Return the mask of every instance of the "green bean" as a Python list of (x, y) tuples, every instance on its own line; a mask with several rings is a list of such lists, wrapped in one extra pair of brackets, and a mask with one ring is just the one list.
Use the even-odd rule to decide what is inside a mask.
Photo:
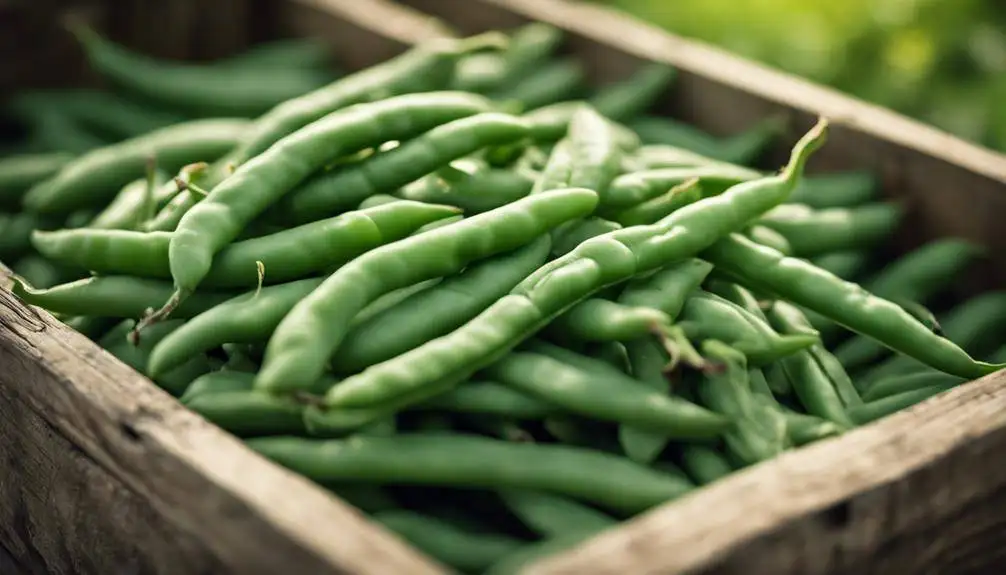
[(760, 224), (751, 226), (745, 231), (745, 235), (757, 243), (770, 247), (786, 255), (793, 255), (793, 248), (786, 236), (769, 227)]
[(457, 272), (470, 262), (512, 250), (527, 243), (563, 222), (589, 214), (596, 206), (597, 194), (585, 189), (568, 189), (533, 195), (496, 210), (477, 215), (453, 225), (423, 233), (366, 253), (336, 271), (314, 292), (294, 307), (277, 328), (268, 345), (264, 364), (256, 385), (259, 389), (273, 391), (295, 390), (302, 382), (316, 379), (329, 357), (337, 350), (356, 311), (384, 293), (433, 277), (440, 277)]
[(193, 380), (178, 400), (184, 404), (202, 394), (212, 394), (238, 392), (251, 390), (255, 374), (249, 373), (221, 370), (207, 373)]
[(30, 118), (28, 146), (28, 150), (37, 153), (45, 153), (62, 152), (72, 154), (76, 156), (88, 153), (107, 145), (109, 142), (88, 130), (75, 121), (65, 112), (50, 110), (44, 114)]
[(728, 461), (714, 448), (699, 444), (687, 444), (682, 446), (682, 462), (689, 476), (699, 485), (708, 485), (733, 473), (733, 469)]
[(22, 154), (0, 158), (0, 209), (15, 209), (19, 207), (22, 197), (29, 188), (37, 183), (53, 176), (65, 166), (73, 160), (73, 155), (66, 152), (52, 152), (35, 154)]
[(700, 438), (715, 437), (728, 427), (727, 420), (695, 405), (653, 390), (624, 374), (616, 378), (617, 371), (606, 371), (602, 375), (582, 370), (547, 356), (523, 352), (513, 352), (488, 368), (486, 373), (495, 380), (533, 396), (560, 406), (569, 411), (593, 418), (662, 432), (674, 438)]
[(718, 195), (733, 185), (759, 178), (760, 174), (752, 170), (728, 165), (709, 164), (705, 165), (640, 170), (618, 176), (611, 184), (609, 191), (602, 199), (602, 209), (612, 213), (622, 213), (662, 197), (665, 204), (668, 200), (665, 196), (682, 184), (697, 179), (702, 189), (702, 196)]
[(802, 204), (788, 203), (774, 209), (759, 219), (759, 224), (773, 229), (786, 237), (794, 255), (807, 258), (838, 251), (861, 250), (871, 249), (890, 236), (901, 220), (904, 210), (900, 205), (893, 203), (870, 203), (850, 208), (833, 208), (816, 210)]
[(159, 168), (170, 172), (196, 161), (212, 160), (232, 149), (238, 138), (248, 132), (249, 121), (232, 119), (206, 119), (177, 124), (89, 152), (69, 163), (54, 177), (32, 187), (22, 200), (27, 209), (41, 213), (65, 214), (80, 208), (101, 206), (110, 199), (126, 184), (144, 175), (150, 156), (155, 157)]
[(690, 258), (666, 266), (649, 277), (630, 281), (618, 298), (618, 302), (627, 305), (648, 307), (662, 311), (670, 317), (672, 321), (677, 319), (681, 312), (689, 295), (697, 289), (711, 272), (714, 267), (707, 262), (696, 258)]
[(676, 70), (664, 64), (650, 64), (642, 67), (626, 80), (601, 87), (589, 101), (603, 116), (620, 121), (630, 120), (649, 110), (667, 89), (676, 76)]
[(474, 532), (436, 517), (401, 509), (390, 509), (374, 513), (373, 520), (400, 536), (421, 551), (450, 567), (465, 572), (481, 572), (522, 546), (522, 542), (507, 536), (495, 534)]
[[(576, 112), (590, 103), (580, 100), (570, 100), (541, 107), (526, 113), (523, 117), (530, 122), (532, 139), (540, 144), (554, 143), (567, 136), (569, 125)], [(624, 150), (629, 151), (639, 148), (640, 140), (633, 131), (621, 124), (608, 120), (618, 145)]]
[[(150, 351), (156, 344), (182, 324), (182, 320), (176, 320), (162, 324), (151, 330), (135, 345), (127, 341), (126, 334), (132, 326), (132, 320), (126, 320), (103, 337), (98, 343), (122, 362), (139, 372), (150, 376), (148, 368)], [(210, 371), (211, 367), (205, 355), (194, 355), (187, 358), (185, 362), (171, 370), (152, 378), (162, 389), (177, 397), (183, 394), (190, 383), (198, 377)]]
[(143, 105), (110, 92), (91, 89), (63, 89), (65, 90), (29, 91), (18, 93), (8, 103), (8, 108), (15, 116), (32, 122), (54, 112), (60, 114), (105, 138), (115, 141), (134, 137), (184, 121), (184, 117), (173, 113)]
[(538, 560), (555, 555), (561, 552), (574, 547), (595, 534), (593, 531), (586, 530), (571, 533), (529, 544), (502, 558), (482, 574), (485, 575), (515, 575), (526, 572), (525, 568)]
[(573, 532), (591, 531), (599, 532), (613, 526), (617, 523), (615, 519), (601, 512), (569, 499), (543, 492), (531, 490), (505, 489), (498, 493), (510, 511), (522, 521), (526, 526), (539, 535), (545, 537), (558, 537)]
[[(668, 394), (670, 386), (664, 371), (671, 360), (664, 349), (652, 338), (641, 338), (626, 343), (626, 349), (633, 378), (660, 393)], [(626, 455), (632, 460), (646, 464), (652, 463), (660, 454), (672, 438), (666, 434), (630, 425), (621, 425), (619, 429), (619, 442)]]
[(872, 383), (863, 395), (865, 401), (872, 402), (892, 396), (911, 391), (930, 387), (966, 383), (965, 379), (935, 371), (923, 371), (902, 376), (897, 375), (882, 379)]
[(662, 144), (684, 148), (705, 156), (719, 160), (737, 164), (748, 164), (767, 148), (771, 142), (779, 136), (784, 126), (780, 118), (771, 117), (745, 131), (726, 138), (717, 138), (684, 123), (664, 117), (646, 116), (629, 123), (631, 127), (648, 144)]
[(183, 326), (154, 349), (151, 355), (150, 370), (153, 374), (160, 373), (183, 361), (194, 353), (206, 352), (224, 343), (255, 343), (267, 341), (288, 311), (322, 283), (323, 278), (309, 278), (302, 280), (269, 286), (231, 298), (205, 310)]
[(396, 195), (404, 199), (457, 206), (467, 214), (472, 215), (496, 209), (526, 196), (530, 193), (532, 181), (523, 175), (509, 170), (500, 170), (495, 169), (473, 174), (460, 181), (447, 182), (435, 175), (424, 177), (402, 188)]
[(784, 415), (786, 422), (788, 435), (795, 446), (802, 446), (823, 439), (839, 435), (843, 432), (844, 428), (829, 420), (823, 418), (789, 411), (785, 411)]
[(546, 260), (551, 245), (547, 238), (541, 237), (531, 243), (511, 252), (507, 252), (469, 267), (459, 275), (448, 278), (435, 287), (420, 292), (364, 322), (358, 324), (346, 335), (345, 340), (331, 359), (331, 364), (336, 371), (342, 373), (354, 373), (412, 349), (431, 339), (448, 333), (462, 325), (509, 291)]
[(313, 70), (289, 68), (275, 68), (268, 71), (268, 81), (263, 81), (262, 71), (245, 67), (213, 67), (161, 61), (134, 53), (99, 36), (96, 32), (84, 26), (75, 25), (69, 28), (83, 47), (91, 67), (118, 88), (154, 103), (204, 117), (223, 116), (254, 117), (266, 112), (275, 105), (320, 87), (329, 80), (328, 74)]
[(931, 297), (952, 285), (958, 276), (976, 259), (985, 253), (984, 248), (966, 240), (952, 238), (930, 242), (897, 259), (864, 283), (864, 287), (869, 291), (885, 298), (896, 298), (925, 304)]
[(540, 178), (534, 182), (531, 194), (570, 187), (581, 187), (594, 190), (601, 199), (607, 194), (610, 185), (620, 172), (623, 153), (617, 139), (613, 125), (590, 106), (585, 105), (575, 111), (570, 121), (568, 136), (555, 147)]
[[(725, 162), (708, 157), (685, 148), (670, 145), (654, 144), (646, 144), (638, 147), (626, 160), (631, 169), (626, 172), (656, 170), (674, 168), (692, 168), (706, 166), (722, 166)], [(741, 168), (738, 166), (726, 163), (726, 167)]]
[(539, 420), (556, 412), (557, 408), (553, 405), (498, 383), (485, 381), (472, 381), (461, 385), (444, 394), (436, 396), (413, 407), (420, 410), (437, 410), (452, 413), (461, 413), (477, 415), (493, 415), (524, 420)]
[(671, 321), (668, 316), (659, 310), (640, 306), (629, 306), (601, 298), (591, 298), (579, 303), (557, 318), (546, 331), (561, 339), (585, 342), (610, 341), (625, 341), (638, 338), (670, 327)]
[[(616, 231), (589, 240), (572, 252), (547, 264), (478, 316), (451, 334), (433, 340), (394, 359), (376, 365), (334, 387), (326, 396), (327, 410), (308, 410), (316, 426), (332, 433), (344, 433), (365, 422), (447, 391), (536, 333), (562, 312), (605, 287), (691, 257), (729, 231), (784, 200), (801, 173), (806, 160), (823, 141), (828, 123), (822, 121), (794, 147), (790, 162), (781, 175), (737, 186), (725, 193), (680, 210), (657, 225)], [(353, 396), (379, 408), (351, 409), (337, 406)]]
[(65, 281), (66, 271), (57, 267), (51, 262), (35, 254), (30, 254), (19, 259), (12, 267), (12, 271), (29, 285), (37, 288), (46, 289)]
[[(85, 278), (43, 289), (37, 289), (16, 278), (10, 290), (26, 303), (40, 307), (54, 313), (73, 315), (93, 315), (102, 317), (137, 318), (171, 292), (171, 285), (163, 281), (126, 276), (98, 276)], [(191, 318), (222, 303), (235, 296), (233, 292), (198, 291), (177, 310), (177, 318)]]
[(210, 64), (214, 67), (237, 68), (246, 68), (256, 70), (262, 70), (266, 68), (282, 68), (299, 67), (305, 69), (314, 69), (325, 68), (329, 66), (331, 58), (329, 46), (318, 37), (273, 40), (259, 43), (226, 58), (217, 60)]
[(852, 281), (858, 278), (869, 265), (869, 252), (843, 251), (822, 255), (811, 259), (811, 261), (814, 265), (848, 281)]
[(720, 340), (742, 352), (753, 366), (763, 366), (803, 350), (820, 342), (816, 336), (808, 334), (794, 334), (782, 335), (771, 328), (768, 323), (730, 301), (706, 292), (696, 292), (687, 298), (677, 324), (691, 340)]
[[(145, 210), (151, 208), (158, 209), (171, 200), (171, 196), (166, 196), (164, 191), (170, 191), (164, 184), (166, 180), (165, 172), (157, 171), (150, 182), (147, 178), (138, 179), (123, 186), (115, 197), (86, 227), (94, 229), (111, 229), (138, 230), (150, 216)], [(147, 205), (148, 200), (154, 205)]]
[(323, 486), (344, 502), (368, 514), (399, 509), (399, 505), (386, 489), (374, 486), (357, 484), (337, 484), (333, 486)]
[(554, 255), (563, 255), (573, 250), (581, 243), (586, 240), (621, 228), (621, 224), (597, 217), (591, 217), (576, 223), (570, 226), (555, 237), (552, 251)]
[(698, 385), (697, 394), (703, 403), (711, 409), (728, 417), (733, 421), (733, 426), (723, 437), (728, 449), (747, 465), (769, 459), (785, 450), (789, 444), (785, 420), (780, 410), (761, 400), (751, 390), (747, 377), (747, 367), (743, 354), (716, 340), (706, 340), (702, 346), (702, 354), (720, 364), (719, 368), (708, 370), (705, 375), (705, 381)]
[[(332, 269), (376, 247), (402, 239), (426, 224), (457, 214), (458, 210), (452, 207), (401, 200), (392, 204), (351, 212), (231, 244), (216, 254), (213, 263), (202, 284), (208, 287), (255, 287), (261, 281), (272, 284), (298, 279), (328, 269)], [(166, 279), (171, 277), (169, 255), (172, 232), (142, 232), (121, 230), (79, 229), (33, 233), (34, 247), (48, 258), (102, 274), (127, 274)], [(260, 278), (259, 261), (264, 269), (264, 277)]]
[(110, 318), (94, 316), (74, 316), (63, 319), (64, 324), (68, 327), (80, 333), (91, 340), (97, 342), (121, 322), (121, 318)]
[(955, 384), (943, 384), (905, 392), (880, 399), (849, 409), (849, 417), (859, 425), (864, 425), (900, 411), (905, 410), (921, 402), (955, 387)]
[[(208, 384), (207, 380), (212, 374), (208, 374), (193, 382), (190, 387), (200, 384), (196, 391), (187, 390), (181, 401), (190, 409), (221, 428), (239, 437), (253, 437), (273, 435), (304, 435), (306, 431), (303, 416), (304, 404), (290, 398), (279, 397), (253, 392), (252, 387), (254, 374), (241, 374), (249, 376), (239, 378), (232, 376), (225, 378), (218, 376)], [(320, 378), (308, 392), (322, 395), (334, 382), (327, 378)]]
[[(497, 489), (511, 488), (537, 490), (570, 497), (616, 511), (634, 513), (657, 505), (686, 493), (690, 486), (673, 477), (649, 469), (622, 458), (595, 451), (556, 445), (509, 442), (473, 436), (437, 433), (402, 434), (392, 437), (355, 437), (343, 440), (313, 440), (279, 436), (249, 440), (247, 444), (262, 455), (315, 481), (366, 481), (374, 484), (429, 485)], [(603, 468), (605, 473), (592, 473)]]
[(851, 170), (837, 173), (818, 175), (806, 178), (794, 191), (790, 199), (791, 203), (804, 204), (814, 209), (849, 208), (862, 205), (875, 200), (878, 188), (878, 182), (876, 176), (867, 171), (857, 171)]
[(390, 193), (452, 161), (490, 145), (511, 142), (527, 135), (527, 124), (520, 119), (496, 113), (484, 113), (460, 119), (435, 127), (428, 132), (389, 151), (377, 154), (356, 165), (316, 176), (288, 195), (277, 207), (288, 220), (298, 222), (313, 221), (320, 215), (333, 214), (356, 205), (365, 198), (378, 193)]
[[(862, 399), (841, 362), (822, 345), (817, 345), (809, 349), (810, 354), (830, 381), (842, 403), (846, 408), (862, 404)], [(770, 310), (770, 315), (773, 323), (785, 333), (812, 333), (816, 332), (800, 309), (785, 301), (775, 301)]]
[(976, 361), (954, 343), (933, 333), (896, 304), (873, 295), (857, 285), (849, 283), (802, 260), (786, 257), (770, 248), (760, 246), (741, 236), (734, 234), (721, 240), (705, 251), (703, 256), (719, 268), (743, 280), (745, 284), (770, 292), (775, 292), (794, 303), (811, 309), (852, 330), (876, 339), (889, 348), (915, 358), (937, 369), (963, 377), (979, 377), (1005, 367)]
[(547, 61), (562, 41), (563, 32), (554, 26), (536, 22), (523, 25), (513, 32), (506, 47), (502, 52), (473, 54), (460, 60), (453, 80), (455, 89), (485, 93), (518, 80)]
[(0, 213), (0, 260), (12, 261), (28, 254), (31, 248), (31, 235), (33, 230), (42, 225), (44, 220), (35, 214), (22, 212), (15, 214), (8, 214)]
[(430, 93), (408, 95), (355, 106), (339, 111), (281, 140), (253, 160), (244, 164), (181, 218), (170, 242), (169, 255), (172, 276), (176, 285), (176, 295), (145, 323), (151, 323), (169, 315), (173, 307), (199, 285), (211, 268), (214, 255), (233, 241), (250, 222), (331, 159), (391, 140), (406, 139), (440, 124), (484, 110), (489, 105), (483, 98), (461, 93)]
[(521, 103), (524, 110), (533, 110), (551, 104), (568, 100), (577, 97), (583, 88), (585, 80), (585, 70), (579, 61), (568, 58), (560, 58), (536, 68), (517, 81), (490, 93), (490, 97), (498, 101), (515, 101)]
[[(991, 351), (982, 347), (988, 342), (994, 345), (995, 334), (1001, 332), (1001, 326), (1006, 320), (1006, 292), (996, 291), (976, 296), (957, 306), (945, 317), (941, 325), (946, 338), (965, 350), (978, 356)], [(868, 384), (883, 377), (906, 374), (927, 369), (928, 362), (921, 358), (906, 355), (894, 355), (868, 371), (864, 378), (864, 383)], [(957, 374), (953, 374), (970, 379), (978, 378)]]

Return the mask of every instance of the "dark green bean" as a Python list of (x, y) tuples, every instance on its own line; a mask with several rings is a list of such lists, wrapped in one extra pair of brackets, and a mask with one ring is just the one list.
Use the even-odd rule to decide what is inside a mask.
[[(127, 365), (141, 373), (150, 376), (148, 368), (150, 351), (156, 344), (182, 324), (182, 320), (175, 320), (161, 324), (147, 332), (137, 345), (128, 342), (126, 336), (134, 323), (130, 320), (126, 320), (103, 337), (98, 343), (110, 353)], [(177, 397), (183, 394), (192, 381), (211, 370), (211, 366), (205, 355), (194, 355), (187, 358), (185, 362), (173, 369), (152, 378), (161, 388)]]
[(31, 186), (53, 176), (66, 165), (71, 162), (74, 156), (66, 152), (51, 152), (36, 154), (22, 154), (0, 158), (0, 209), (15, 209), (19, 207), (22, 197)]
[(760, 224), (773, 229), (786, 237), (794, 255), (807, 258), (838, 251), (863, 250), (873, 249), (882, 241), (888, 239), (901, 220), (904, 211), (899, 204), (887, 203), (870, 203), (850, 208), (833, 208), (816, 210), (802, 204), (789, 203), (776, 208), (759, 219)]
[(249, 122), (245, 120), (225, 119), (206, 119), (177, 124), (89, 152), (69, 163), (54, 177), (38, 184), (28, 191), (23, 200), (26, 208), (41, 213), (67, 214), (77, 209), (104, 205), (126, 184), (145, 175), (150, 156), (155, 157), (159, 168), (172, 173), (193, 162), (213, 160), (232, 149), (239, 138), (248, 132)]
[(708, 485), (733, 473), (733, 469), (728, 461), (714, 448), (699, 444), (687, 444), (682, 447), (682, 463), (691, 479), (700, 485)]
[(570, 499), (539, 491), (529, 490), (506, 489), (499, 492), (500, 497), (513, 514), (519, 518), (526, 526), (539, 535), (546, 537), (558, 537), (574, 532), (591, 531), (596, 533), (618, 524), (615, 519), (601, 512)]
[(642, 67), (624, 81), (603, 86), (590, 99), (591, 104), (604, 116), (619, 121), (630, 120), (650, 109), (666, 91), (676, 76), (676, 70), (667, 65), (654, 63)]
[(551, 104), (576, 98), (583, 89), (585, 81), (585, 70), (579, 61), (568, 58), (560, 58), (532, 70), (519, 80), (496, 91), (490, 93), (490, 97), (499, 101), (515, 101), (521, 103), (525, 110), (533, 110)]
[(882, 379), (872, 383), (863, 395), (865, 401), (872, 402), (892, 396), (920, 389), (931, 387), (965, 383), (964, 379), (936, 371), (927, 370), (902, 376), (897, 375)]
[[(618, 176), (611, 184), (609, 191), (602, 199), (601, 208), (610, 213), (622, 214), (659, 199), (665, 204), (669, 202), (671, 191), (690, 181), (697, 180), (705, 197), (718, 195), (733, 185), (762, 177), (759, 173), (749, 169), (728, 165), (708, 164), (706, 165), (640, 170)], [(663, 215), (649, 221), (645, 221), (640, 223), (651, 223)]]
[(794, 191), (789, 201), (799, 204), (805, 204), (815, 209), (842, 208), (848, 208), (874, 201), (879, 187), (877, 177), (870, 172), (849, 170), (838, 173), (817, 175), (806, 178)]
[(840, 435), (844, 428), (824, 418), (789, 411), (785, 411), (784, 415), (786, 422), (788, 435), (795, 446), (802, 446), (823, 439)]
[(501, 384), (493, 382), (473, 382), (465, 383), (444, 394), (432, 398), (413, 407), (420, 410), (437, 410), (452, 413), (460, 413), (478, 415), (493, 415), (525, 420), (540, 420), (556, 412), (557, 408), (553, 405)]
[(616, 378), (617, 370), (605, 371), (601, 377), (597, 372), (587, 372), (547, 356), (514, 351), (487, 369), (486, 373), (496, 381), (585, 416), (663, 432), (672, 437), (685, 438), (715, 437), (728, 427), (727, 420), (695, 405), (653, 390), (624, 374)]
[(522, 541), (504, 535), (474, 532), (439, 518), (402, 509), (390, 509), (374, 513), (373, 520), (400, 536), (421, 551), (450, 567), (465, 572), (481, 572), (524, 545)]
[(669, 118), (648, 116), (640, 118), (630, 123), (630, 127), (648, 144), (662, 144), (684, 148), (705, 156), (727, 162), (744, 165), (750, 164), (774, 140), (781, 134), (784, 124), (779, 118), (769, 118), (743, 132), (724, 138), (716, 138), (689, 125)]
[[(97, 276), (82, 279), (44, 289), (36, 289), (15, 278), (11, 291), (25, 302), (59, 314), (125, 318), (139, 318), (145, 311), (158, 304), (172, 289), (170, 284), (163, 281), (126, 276)], [(234, 292), (198, 291), (175, 314), (180, 318), (191, 318), (217, 306), (235, 296)]]
[(907, 409), (930, 398), (953, 388), (955, 384), (943, 384), (905, 392), (890, 396), (849, 409), (849, 417), (859, 425), (864, 425), (900, 411)]
[[(355, 437), (343, 440), (312, 440), (287, 437), (256, 438), (246, 442), (252, 449), (282, 465), (317, 481), (366, 481), (374, 484), (429, 485), (497, 489), (511, 488), (537, 490), (567, 496), (617, 511), (633, 513), (661, 504), (688, 491), (692, 487), (675, 478), (652, 470), (623, 458), (591, 450), (546, 444), (518, 443), (458, 434), (423, 433), (419, 434), (402, 434), (392, 437)], [(594, 473), (603, 468), (606, 473)]]

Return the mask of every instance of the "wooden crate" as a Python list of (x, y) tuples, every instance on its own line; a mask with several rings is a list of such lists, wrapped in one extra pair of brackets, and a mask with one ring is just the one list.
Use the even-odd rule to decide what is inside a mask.
[[(319, 488), (249, 452), (239, 441), (211, 426), (80, 335), (65, 328), (44, 312), (26, 308), (0, 289), (0, 545), (28, 573), (435, 573), (444, 571)], [(786, 454), (640, 517), (569, 552), (541, 562), (529, 571), (542, 574), (575, 573), (999, 573), (1006, 560), (999, 527), (1006, 519), (1006, 469), (996, 457), (1006, 449), (1006, 374), (998, 374), (836, 439)], [(813, 169), (871, 168), (883, 174), (886, 192), (910, 202), (911, 218), (902, 246), (945, 234), (969, 237), (991, 246), (998, 259), (969, 279), (972, 289), (1006, 284), (1006, 233), (995, 220), (1006, 213), (1006, 159), (906, 119), (600, 9), (556, 0), (407, 0), (409, 5), (444, 19), (461, 33), (510, 26), (532, 18), (549, 22), (569, 32), (569, 49), (581, 55), (597, 83), (627, 77), (643, 60), (669, 61), (683, 72), (664, 105), (665, 111), (715, 133), (735, 132), (770, 114), (785, 114), (791, 135), (776, 156), (821, 113), (836, 123), (828, 145), (815, 156)], [(199, 59), (228, 53), (258, 39), (280, 35), (319, 35), (329, 41), (348, 69), (380, 62), (416, 41), (447, 32), (425, 16), (377, 0), (228, 0), (197, 26), (207, 9), (192, 0), (152, 4), (138, 0), (116, 0), (103, 11), (86, 2), (61, 2), (93, 14), (116, 38), (154, 53)], [(86, 81), (71, 44), (36, 14), (24, 19), (50, 31), (53, 49), (33, 56), (34, 66), (0, 67), (0, 87)], [(11, 570), (0, 548), (2, 573)]]

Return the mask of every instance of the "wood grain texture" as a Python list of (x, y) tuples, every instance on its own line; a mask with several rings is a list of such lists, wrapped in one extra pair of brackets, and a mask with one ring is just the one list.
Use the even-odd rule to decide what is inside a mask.
[(46, 313), (24, 306), (6, 290), (0, 290), (0, 451), (3, 468), (11, 472), (0, 485), (0, 538), (17, 560), (35, 570), (43, 566), (51, 573), (244, 573), (437, 573), (441, 571), (397, 540), (366, 521), (362, 515), (301, 478), (262, 459), (233, 438), (182, 407), (175, 400), (79, 334), (68, 329)]
[(953, 236), (973, 239), (991, 247), (992, 264), (974, 268), (967, 282), (971, 292), (979, 286), (1006, 285), (1006, 227), (999, 223), (1006, 212), (1006, 157), (890, 111), (728, 53), (709, 45), (679, 37), (615, 11), (591, 3), (568, 0), (401, 0), (405, 4), (440, 17), (465, 34), (515, 25), (532, 20), (545, 21), (567, 32), (567, 48), (583, 62), (595, 85), (625, 79), (644, 62), (665, 62), (679, 69), (679, 75), (659, 109), (717, 135), (737, 133), (772, 115), (787, 119), (788, 133), (769, 159), (766, 168), (783, 164), (789, 148), (820, 114), (833, 120), (828, 144), (811, 159), (811, 170), (870, 169), (882, 177), (885, 193), (906, 203), (907, 214), (896, 244), (902, 251), (934, 237)]

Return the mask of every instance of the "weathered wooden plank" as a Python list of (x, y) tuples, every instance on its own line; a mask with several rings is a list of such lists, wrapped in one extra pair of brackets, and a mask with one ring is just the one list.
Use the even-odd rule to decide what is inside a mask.
[[(0, 291), (0, 454), (4, 462), (0, 485), (0, 540), (28, 573), (439, 573), (443, 570), (321, 489), (255, 455), (240, 442), (190, 412), (139, 375), (45, 313), (24, 308), (8, 291)], [(431, 33), (430, 19), (383, 2), (376, 12), (361, 10), (354, 0), (293, 0), (282, 3), (270, 25), (270, 34), (318, 34), (330, 40), (344, 65), (363, 66), (390, 57)], [(7, 283), (0, 271), (0, 286)]]

